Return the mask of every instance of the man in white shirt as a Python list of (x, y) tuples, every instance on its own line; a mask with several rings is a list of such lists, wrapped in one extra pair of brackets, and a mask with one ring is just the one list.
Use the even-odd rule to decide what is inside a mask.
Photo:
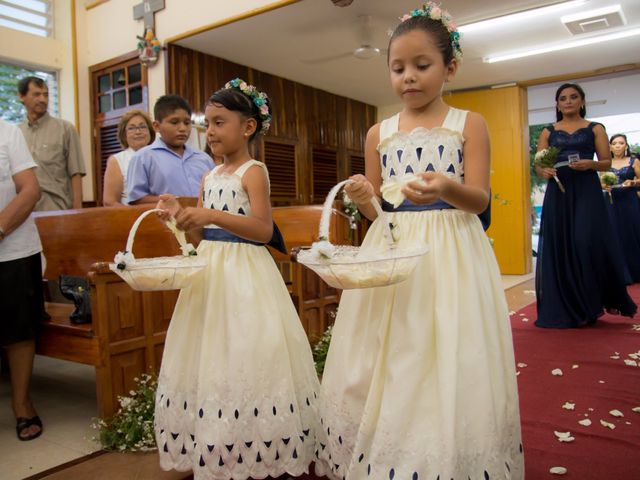
[(40, 187), (35, 173), (36, 165), (30, 154), (23, 136), (17, 127), (0, 120), (0, 301), (2, 314), (0, 318), (0, 347), (6, 350), (11, 376), (12, 405), (16, 420), (16, 432), (19, 440), (30, 440), (42, 434), (42, 425), (29, 396), (29, 386), (35, 352), (35, 340), (38, 327), (43, 315), (42, 271), (40, 254), (42, 248), (35, 222), (30, 215), (41, 195)]

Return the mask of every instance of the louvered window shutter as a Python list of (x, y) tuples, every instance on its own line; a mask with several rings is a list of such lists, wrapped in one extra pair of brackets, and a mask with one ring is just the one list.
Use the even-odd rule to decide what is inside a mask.
[(319, 204), (324, 202), (327, 195), (331, 189), (337, 182), (337, 154), (335, 149), (329, 149), (315, 146), (312, 150), (312, 203)]
[(264, 161), (269, 172), (271, 188), (271, 200), (274, 205), (289, 205), (298, 203), (298, 192), (296, 180), (297, 172), (295, 157), (295, 145), (265, 140), (264, 143)]

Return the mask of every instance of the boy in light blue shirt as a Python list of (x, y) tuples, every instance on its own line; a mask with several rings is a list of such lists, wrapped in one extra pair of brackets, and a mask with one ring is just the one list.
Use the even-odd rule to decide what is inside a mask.
[(154, 107), (154, 128), (160, 137), (150, 145), (141, 149), (133, 155), (128, 168), (127, 179), (129, 204), (158, 203), (160, 193), (168, 193), (178, 196), (197, 197), (202, 177), (214, 167), (211, 158), (203, 152), (191, 148), (186, 144), (191, 131), (191, 108), (185, 99), (176, 95), (165, 95), (158, 99)]

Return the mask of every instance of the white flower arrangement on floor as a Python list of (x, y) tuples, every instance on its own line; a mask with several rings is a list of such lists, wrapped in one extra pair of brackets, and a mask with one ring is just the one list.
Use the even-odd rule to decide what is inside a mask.
[(157, 450), (154, 431), (155, 396), (157, 387), (157, 380), (154, 375), (144, 374), (139, 378), (135, 378), (136, 389), (129, 392), (129, 396), (123, 396), (119, 397), (120, 408), (113, 417), (106, 419), (98, 419), (92, 424), (93, 428), (99, 431), (98, 437), (93, 439), (99, 441), (104, 449), (118, 451), (145, 452)]

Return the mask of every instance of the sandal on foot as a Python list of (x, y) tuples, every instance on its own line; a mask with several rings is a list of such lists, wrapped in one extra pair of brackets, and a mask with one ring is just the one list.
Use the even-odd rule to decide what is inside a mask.
[[(43, 429), (43, 425), (41, 419), (37, 415), (31, 418), (18, 417), (16, 427), (16, 433), (19, 440), (23, 441), (27, 441), (32, 440), (38, 437), (42, 434)], [(35, 426), (39, 427), (39, 431), (30, 435), (24, 436), (20, 434), (31, 426)]]

